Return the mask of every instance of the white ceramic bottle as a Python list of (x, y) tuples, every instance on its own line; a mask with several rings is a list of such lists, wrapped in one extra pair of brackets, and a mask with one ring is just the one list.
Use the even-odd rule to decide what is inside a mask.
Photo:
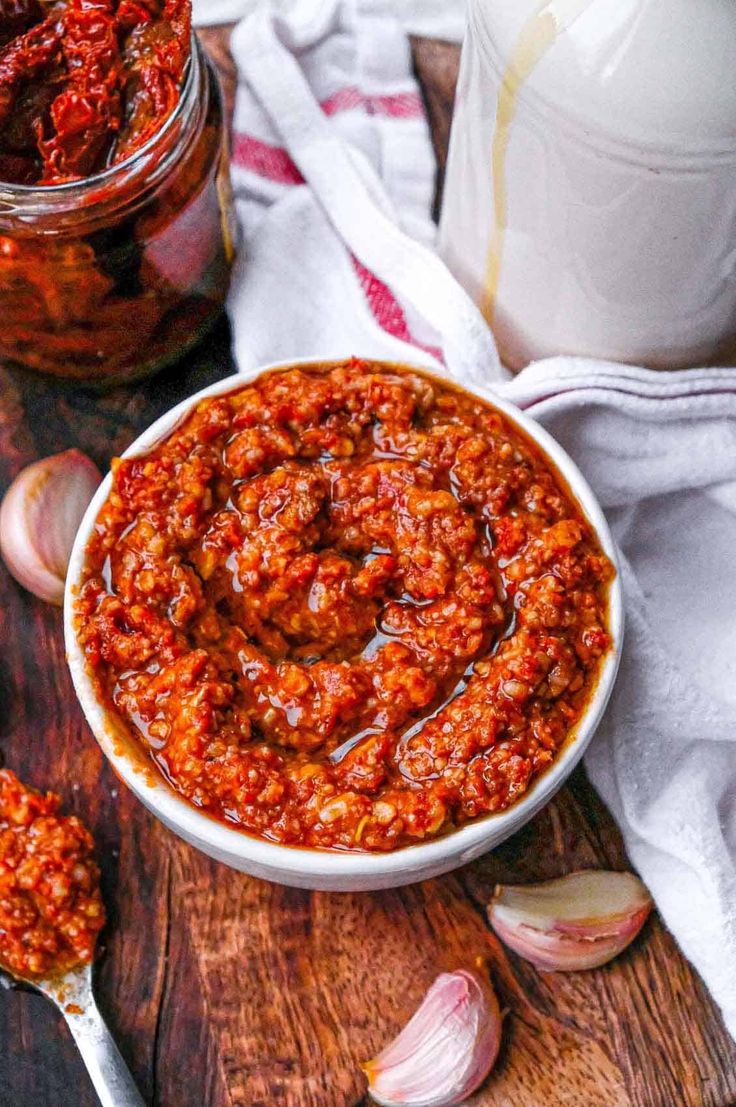
[(440, 230), (440, 250), (449, 267), (477, 301), (494, 330), (503, 359), (513, 368), (554, 353), (589, 355), (667, 369), (732, 358), (736, 343), (736, 0), (469, 0), (468, 28), (462, 58)]

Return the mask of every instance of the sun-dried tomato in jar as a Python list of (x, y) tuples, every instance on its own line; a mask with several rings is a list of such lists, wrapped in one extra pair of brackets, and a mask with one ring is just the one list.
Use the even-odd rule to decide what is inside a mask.
[(217, 78), (191, 32), (191, 0), (61, 0), (51, 5), (32, 0), (0, 0), (0, 312), (0, 359), (98, 387), (126, 381), (157, 370), (197, 342), (222, 308), (228, 287), (233, 244), (222, 99)]

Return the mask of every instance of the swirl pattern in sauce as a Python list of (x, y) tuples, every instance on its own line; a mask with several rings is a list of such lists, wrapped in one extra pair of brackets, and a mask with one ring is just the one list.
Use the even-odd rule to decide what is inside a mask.
[(606, 627), (607, 593), (613, 570), (563, 482), (540, 452), (493, 407), (457, 388), (415, 372), (355, 360), (338, 365), (274, 372), (226, 396), (203, 400), (186, 421), (149, 455), (115, 462), (113, 486), (88, 549), (86, 576), (78, 601), (78, 633), (104, 700), (127, 721), (170, 782), (194, 804), (246, 830), (279, 842), (326, 848), (385, 850), (435, 836), (476, 817), (508, 807), (552, 761), (584, 709), (610, 641)]

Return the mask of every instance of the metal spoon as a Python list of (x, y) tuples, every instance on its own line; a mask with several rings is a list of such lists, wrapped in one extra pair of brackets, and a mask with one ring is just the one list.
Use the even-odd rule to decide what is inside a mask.
[(0, 983), (6, 987), (35, 991), (49, 999), (63, 1015), (84, 1061), (102, 1107), (145, 1107), (145, 1103), (134, 1083), (131, 1075), (97, 1007), (92, 988), (92, 965), (85, 965), (62, 976), (44, 980), (34, 980), (17, 977), (0, 966)]

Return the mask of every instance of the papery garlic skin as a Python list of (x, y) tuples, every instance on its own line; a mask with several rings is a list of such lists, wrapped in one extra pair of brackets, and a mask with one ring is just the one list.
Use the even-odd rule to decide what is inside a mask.
[(442, 973), (432, 984), (418, 1009), (396, 1039), (363, 1068), (369, 1080), (369, 1093), (375, 1101), (385, 1107), (450, 1107), (462, 1102), (478, 1088), (493, 1067), (499, 1050), (501, 1034), (501, 1014), (497, 1000), (490, 986), (472, 973), (461, 970), (453, 973)]
[(71, 450), (37, 461), (21, 471), (10, 486), (0, 506), (0, 551), (8, 569), (17, 581), (33, 594), (46, 601), (60, 606), (63, 601), (65, 578), (75, 537), (83, 516), (102, 478), (96, 466), (87, 456), (77, 449)]
[(543, 971), (572, 971), (596, 968), (610, 961), (627, 947), (640, 931), (652, 907), (651, 897), (642, 882), (632, 873), (600, 871), (580, 871), (555, 880), (524, 886), (498, 886), (489, 908), (489, 920), (498, 937), (511, 949)]

